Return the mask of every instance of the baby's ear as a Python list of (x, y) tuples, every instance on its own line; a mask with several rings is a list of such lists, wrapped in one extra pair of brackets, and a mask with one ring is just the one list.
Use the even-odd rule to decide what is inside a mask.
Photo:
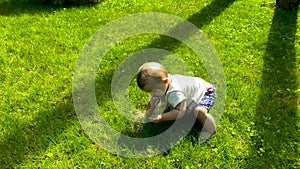
[(163, 82), (167, 84), (168, 82), (168, 78), (163, 78), (163, 80), (162, 78)]

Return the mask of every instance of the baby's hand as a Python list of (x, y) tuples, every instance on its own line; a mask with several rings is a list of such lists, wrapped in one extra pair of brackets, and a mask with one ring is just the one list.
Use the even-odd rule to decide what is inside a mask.
[(147, 118), (152, 122), (157, 123), (162, 121), (162, 115), (160, 114), (155, 117), (152, 117), (154, 116)]
[(138, 112), (134, 114), (134, 117), (138, 119), (141, 119), (145, 117), (145, 113), (139, 112)]

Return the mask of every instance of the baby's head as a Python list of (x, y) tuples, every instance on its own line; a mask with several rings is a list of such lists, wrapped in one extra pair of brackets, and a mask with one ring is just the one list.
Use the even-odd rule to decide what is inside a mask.
[(157, 89), (161, 90), (165, 92), (167, 90), (168, 84), (168, 73), (165, 67), (164, 67), (160, 64), (156, 62), (148, 62), (144, 64), (139, 68), (137, 76), (137, 83), (140, 89), (141, 89), (146, 92), (151, 92), (156, 89)]

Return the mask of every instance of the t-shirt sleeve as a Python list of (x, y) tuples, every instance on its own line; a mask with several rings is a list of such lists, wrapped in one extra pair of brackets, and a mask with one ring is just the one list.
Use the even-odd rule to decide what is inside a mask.
[(174, 91), (170, 92), (167, 99), (168, 99), (168, 101), (173, 108), (174, 108), (181, 102), (186, 99), (186, 98), (183, 92), (179, 91)]

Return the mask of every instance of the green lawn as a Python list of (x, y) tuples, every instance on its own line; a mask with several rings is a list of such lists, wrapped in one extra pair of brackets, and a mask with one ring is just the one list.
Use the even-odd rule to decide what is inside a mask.
[[(45, 6), (36, 6), (14, 1), (10, 3), (6, 0), (0, 0), (0, 168), (201, 168), (300, 168), (299, 100), (300, 34), (300, 12), (296, 10), (291, 11), (275, 10), (273, 6), (275, 0), (164, 0), (107, 0), (97, 5), (76, 7), (61, 8)], [(218, 134), (203, 144), (197, 142), (199, 125), (195, 126), (191, 133), (165, 154), (146, 158), (127, 158), (112, 154), (95, 143), (86, 135), (79, 122), (72, 101), (72, 79), (77, 58), (84, 45), (95, 32), (105, 25), (118, 18), (141, 12), (163, 12), (184, 18), (198, 27), (209, 38), (216, 49), (224, 67), (226, 78), (226, 105), (218, 126)], [(168, 50), (179, 56), (169, 60), (179, 59), (185, 62), (192, 74), (209, 80), (206, 71), (195, 57), (196, 56), (186, 45), (168, 37), (152, 34), (142, 34), (125, 39), (114, 46), (101, 61), (97, 72), (96, 83), (97, 102), (106, 119), (114, 128), (122, 133), (138, 137), (147, 137), (165, 130), (171, 123), (142, 125), (125, 120), (112, 105), (110, 83), (114, 71), (123, 60), (134, 52), (148, 48), (158, 48)], [(133, 82), (129, 88), (131, 101), (136, 108), (142, 110), (146, 105), (147, 95), (138, 90)], [(171, 61), (169, 68), (173, 72), (184, 70), (173, 66)]]

